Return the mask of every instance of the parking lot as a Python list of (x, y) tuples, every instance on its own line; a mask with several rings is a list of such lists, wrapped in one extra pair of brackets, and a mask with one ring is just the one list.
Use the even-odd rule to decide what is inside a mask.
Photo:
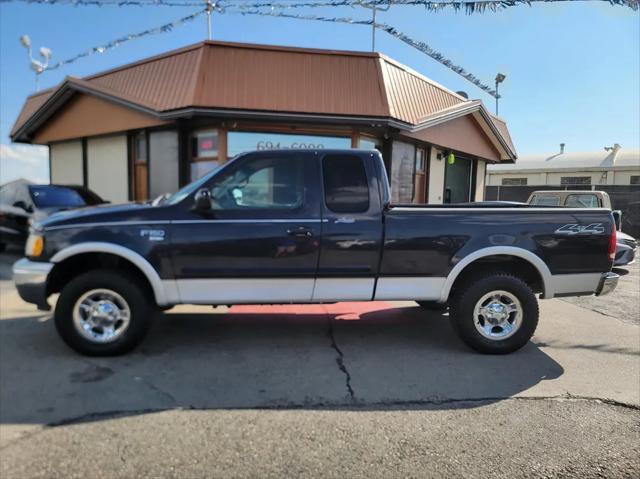
[(640, 477), (640, 264), (632, 265), (621, 279), (619, 290), (609, 297), (541, 301), (541, 322), (531, 344), (509, 356), (481, 356), (465, 348), (450, 329), (446, 314), (423, 311), (412, 303), (341, 304), (324, 306), (240, 307), (232, 308), (178, 307), (161, 317), (139, 350), (119, 358), (85, 358), (71, 351), (57, 338), (50, 315), (20, 301), (9, 279), (10, 266), (17, 254), (3, 254), (0, 263), (0, 457), (2, 478), (257, 477), (485, 477), (489, 474), (499, 477)]

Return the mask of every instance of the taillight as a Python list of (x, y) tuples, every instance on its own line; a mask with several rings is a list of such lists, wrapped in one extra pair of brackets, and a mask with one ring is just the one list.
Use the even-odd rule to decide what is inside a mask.
[(612, 226), (612, 231), (609, 242), (609, 246), (608, 251), (610, 260), (613, 261), (615, 260), (616, 251), (617, 239), (617, 235), (615, 223)]

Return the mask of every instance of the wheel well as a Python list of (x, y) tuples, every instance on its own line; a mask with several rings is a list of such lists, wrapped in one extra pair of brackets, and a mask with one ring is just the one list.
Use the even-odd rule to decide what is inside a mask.
[(66, 284), (75, 277), (90, 270), (101, 269), (106, 269), (113, 270), (135, 280), (147, 290), (147, 292), (153, 296), (153, 290), (145, 274), (134, 264), (128, 260), (120, 256), (108, 253), (95, 252), (93, 253), (81, 253), (70, 257), (56, 264), (50, 273), (47, 282), (47, 295), (60, 292), (64, 286)]
[(520, 257), (509, 255), (492, 255), (477, 259), (468, 265), (462, 270), (453, 283), (451, 291), (461, 284), (469, 278), (481, 274), (485, 274), (490, 271), (497, 271), (511, 274), (523, 280), (532, 289), (534, 293), (544, 293), (544, 284), (542, 276), (536, 267), (528, 261)]

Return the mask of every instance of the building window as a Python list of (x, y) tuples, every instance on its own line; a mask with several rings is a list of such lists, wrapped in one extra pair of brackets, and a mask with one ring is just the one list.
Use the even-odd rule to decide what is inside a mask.
[(144, 132), (142, 132), (135, 135), (133, 139), (132, 155), (133, 161), (133, 169), (134, 201), (144, 201), (149, 198), (148, 163), (147, 136)]
[(230, 131), (227, 136), (228, 148), (228, 157), (232, 157), (245, 152), (257, 150), (259, 151), (281, 149), (320, 149), (324, 148), (347, 149), (351, 147), (351, 137), (336, 137), (298, 134), (287, 134), (264, 132), (246, 132)]
[(358, 143), (358, 148), (363, 149), (377, 150), (382, 153), (382, 140), (372, 137), (364, 136), (360, 136)]
[(591, 176), (581, 176), (579, 177), (575, 176), (570, 177), (561, 177), (561, 186), (580, 185), (591, 185)]
[(219, 160), (219, 133), (217, 129), (211, 130), (204, 130), (196, 132), (191, 136), (191, 181), (198, 179), (216, 168), (220, 165)]
[(525, 178), (503, 178), (501, 184), (504, 186), (526, 186), (528, 180), (525, 176)]
[(640, 175), (634, 175), (630, 176), (630, 184), (633, 185), (640, 185)]
[(357, 213), (366, 212), (369, 208), (369, 190), (365, 168), (361, 158), (349, 155), (328, 155), (323, 160), (323, 170), (325, 193), (325, 203), (331, 211), (339, 213)]

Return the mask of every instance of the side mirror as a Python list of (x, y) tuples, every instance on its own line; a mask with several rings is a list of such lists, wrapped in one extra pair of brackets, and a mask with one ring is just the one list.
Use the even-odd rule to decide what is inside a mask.
[(615, 227), (616, 225), (616, 229), (619, 233), (621, 231), (622, 221), (622, 211), (620, 210), (613, 210), (612, 213), (614, 219)]
[(212, 210), (211, 199), (211, 193), (207, 188), (202, 188), (196, 192), (194, 199), (194, 210), (202, 212), (206, 212)]

